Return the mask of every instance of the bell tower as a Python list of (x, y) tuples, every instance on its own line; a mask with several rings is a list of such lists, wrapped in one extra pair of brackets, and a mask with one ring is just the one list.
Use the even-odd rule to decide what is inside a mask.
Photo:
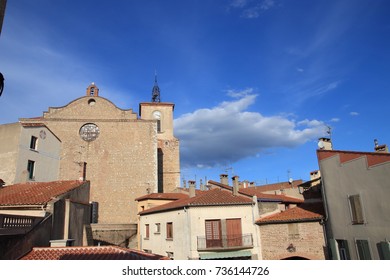
[(140, 118), (144, 120), (152, 121), (156, 123), (156, 131), (158, 146), (157, 152), (158, 164), (158, 192), (171, 192), (180, 186), (180, 171), (179, 148), (179, 140), (174, 136), (173, 123), (173, 119), (174, 103), (165, 102), (161, 102), (160, 91), (157, 81), (157, 76), (155, 75), (154, 85), (152, 89), (152, 95), (151, 102), (140, 103), (139, 110)]
[(90, 96), (93, 97), (91, 96), (95, 97), (98, 96), (99, 89), (95, 84), (93, 81), (87, 88), (86, 92), (86, 96)]

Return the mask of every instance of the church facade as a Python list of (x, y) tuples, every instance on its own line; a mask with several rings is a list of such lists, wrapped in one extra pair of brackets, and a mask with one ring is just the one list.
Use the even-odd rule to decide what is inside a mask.
[(61, 141), (59, 172), (59, 180), (85, 179), (91, 182), (90, 198), (92, 207), (93, 223), (102, 225), (106, 228), (115, 229), (115, 225), (133, 224), (137, 222), (137, 210), (135, 198), (149, 193), (164, 192), (170, 192), (180, 185), (179, 141), (173, 135), (173, 103), (160, 102), (159, 95), (159, 89), (156, 82), (153, 91), (152, 101), (139, 104), (139, 116), (132, 109), (124, 110), (117, 107), (109, 100), (100, 96), (98, 87), (92, 83), (87, 89), (85, 96), (79, 98), (62, 107), (50, 107), (40, 118), (20, 119), (22, 123), (42, 123), (50, 129)]

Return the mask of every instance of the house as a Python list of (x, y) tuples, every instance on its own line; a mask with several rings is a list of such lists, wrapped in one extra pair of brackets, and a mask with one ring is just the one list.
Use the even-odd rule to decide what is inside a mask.
[[(317, 154), (322, 181), (322, 188), (325, 205), (325, 221), (327, 241), (330, 257), (334, 259), (350, 259), (354, 260), (363, 259), (390, 259), (390, 205), (388, 199), (390, 195), (390, 155), (387, 151), (387, 145), (375, 145), (375, 152), (364, 152), (337, 150), (332, 150), (330, 145), (327, 149), (321, 142)], [(326, 143), (330, 142), (329, 138)]]
[(177, 199), (171, 202), (139, 212), (140, 236), (140, 249), (144, 251), (164, 255), (176, 260), (199, 259), (261, 259), (260, 253), (258, 233), (253, 223), (257, 219), (256, 202), (249, 198), (238, 195), (234, 192), (218, 188), (204, 191), (195, 192), (195, 182), (190, 180), (189, 194), (184, 198)]
[(29, 252), (27, 254), (20, 258), (20, 260), (166, 260), (170, 258), (162, 256), (131, 249), (124, 248), (116, 246), (92, 246), (90, 247), (55, 247), (57, 248), (49, 247), (35, 247)]
[(73, 181), (30, 182), (11, 185), (0, 188), (0, 259), (16, 259), (30, 251), (32, 247), (43, 246), (62, 246), (73, 245), (77, 246), (86, 245), (86, 226), (89, 225), (90, 217), (89, 192), (90, 188), (90, 182), (75, 180)]
[(321, 202), (317, 203), (303, 203), (293, 208), (287, 209), (285, 211), (260, 218), (256, 222), (260, 230), (262, 254), (264, 260), (295, 259), (314, 259), (321, 260), (325, 259), (325, 240), (323, 232), (323, 207)]
[(45, 125), (39, 122), (33, 124), (21, 122), (0, 125), (0, 160), (2, 164), (0, 166), (0, 177), (6, 186), (29, 181), (34, 181), (41, 182), (58, 180), (59, 174), (60, 151), (61, 143), (60, 139)]

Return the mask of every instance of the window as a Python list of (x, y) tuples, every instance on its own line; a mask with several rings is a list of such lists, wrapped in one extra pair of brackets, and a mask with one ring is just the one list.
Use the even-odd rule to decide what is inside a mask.
[(291, 239), (295, 239), (299, 238), (299, 232), (298, 223), (291, 223), (287, 224), (288, 226), (288, 230), (289, 238)]
[(359, 258), (361, 260), (372, 260), (369, 246), (369, 244), (368, 240), (361, 240), (357, 239), (356, 242), (357, 249)]
[(155, 226), (155, 234), (160, 234), (161, 230), (161, 224), (160, 223), (156, 223)]
[(28, 161), (27, 168), (28, 174), (28, 178), (29, 180), (33, 180), (35, 179), (34, 177), (35, 161), (29, 160)]
[(352, 220), (352, 224), (362, 224), (364, 223), (362, 207), (360, 196), (359, 194), (355, 194), (357, 195), (352, 195), (348, 197), (351, 210)]
[(222, 239), (221, 224), (221, 220), (206, 220), (205, 222), (206, 242), (206, 246), (207, 248), (218, 247), (222, 247)]
[(347, 240), (336, 240), (338, 248), (339, 254), (341, 260), (349, 260), (350, 258), (348, 244)]
[(149, 224), (145, 224), (145, 239), (149, 239), (150, 231), (150, 229)]
[(173, 239), (173, 224), (172, 222), (168, 222), (166, 225), (166, 238), (169, 239)]
[(30, 147), (30, 149), (35, 150), (37, 150), (37, 142), (38, 138), (34, 136), (31, 136)]

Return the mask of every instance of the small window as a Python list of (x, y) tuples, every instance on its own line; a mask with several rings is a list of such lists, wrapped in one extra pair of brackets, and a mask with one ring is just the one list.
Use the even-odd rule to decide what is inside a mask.
[(166, 225), (166, 238), (169, 239), (173, 239), (173, 224), (172, 222), (168, 222)]
[(35, 150), (37, 150), (37, 144), (38, 138), (34, 136), (31, 136), (30, 147), (30, 149)]
[(161, 120), (158, 119), (157, 122), (157, 132), (160, 133), (161, 133)]
[(29, 160), (28, 161), (27, 168), (28, 174), (28, 178), (29, 180), (33, 180), (35, 179), (34, 174), (35, 165), (35, 161)]
[(160, 223), (156, 223), (155, 226), (155, 234), (160, 234), (161, 230), (161, 224)]
[(357, 249), (359, 258), (361, 260), (370, 260), (372, 259), (371, 256), (369, 244), (368, 240), (361, 240), (357, 239), (356, 242)]
[(349, 260), (350, 258), (348, 244), (347, 240), (336, 240), (337, 242), (339, 254), (341, 260)]
[(145, 224), (145, 238), (148, 239), (149, 239), (150, 233), (150, 229), (149, 224)]
[(363, 224), (364, 222), (362, 206), (361, 199), (359, 194), (355, 194), (357, 195), (353, 195), (349, 196), (349, 202), (351, 210), (352, 222), (352, 224)]
[(299, 238), (299, 232), (298, 223), (289, 223), (288, 226), (288, 230), (289, 238), (291, 239), (295, 239)]

